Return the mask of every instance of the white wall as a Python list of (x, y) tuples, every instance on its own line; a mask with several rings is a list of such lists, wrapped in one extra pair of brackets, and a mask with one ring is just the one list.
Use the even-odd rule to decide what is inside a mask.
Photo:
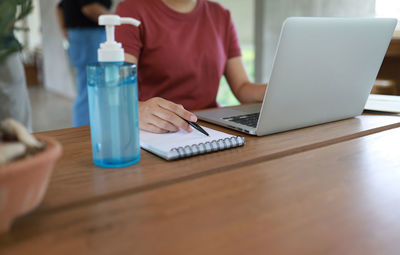
[(24, 45), (24, 49), (28, 51), (33, 51), (39, 47), (41, 46), (42, 40), (41, 41), (40, 21), (39, 0), (33, 0), (33, 4), (34, 8), (32, 12), (24, 21), (20, 22), (17, 23), (17, 26), (27, 27), (29, 30), (26, 32), (20, 31), (16, 31), (15, 34), (18, 40)]
[(67, 97), (74, 98), (76, 94), (75, 84), (75, 80), (71, 72), (68, 57), (63, 47), (62, 37), (61, 32), (56, 19), (56, 7), (59, 1), (60, 0), (40, 0), (41, 25), (43, 38), (42, 42), (43, 62), (44, 84), (47, 89)]

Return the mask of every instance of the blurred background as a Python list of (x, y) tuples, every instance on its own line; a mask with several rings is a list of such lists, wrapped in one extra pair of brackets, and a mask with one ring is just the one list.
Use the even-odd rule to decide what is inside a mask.
[[(24, 47), (22, 54), (32, 107), (33, 119), (33, 132), (71, 127), (71, 115), (72, 103), (76, 93), (73, 70), (67, 56), (68, 42), (63, 39), (56, 18), (55, 10), (59, 0), (34, 0), (34, 11), (25, 20), (21, 21), (21, 25), (29, 29), (15, 34)], [(251, 80), (258, 82), (268, 82), (274, 54), (282, 23), (288, 16), (319, 16), (342, 17), (395, 17), (400, 19), (400, 0), (215, 0), (231, 11), (239, 36), (246, 68)], [(400, 26), (398, 25), (392, 41), (372, 93), (400, 95)], [(225, 80), (222, 78), (217, 100), (221, 106), (235, 105), (239, 103), (231, 92)], [(114, 8), (121, 0), (113, 0)]]

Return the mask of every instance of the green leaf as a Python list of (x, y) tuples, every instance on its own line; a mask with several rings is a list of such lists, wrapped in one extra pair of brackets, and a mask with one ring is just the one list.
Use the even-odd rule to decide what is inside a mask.
[(0, 43), (0, 63), (2, 63), (7, 57), (13, 53), (21, 50), (21, 46), (17, 40), (15, 40), (10, 43), (7, 44), (7, 47), (4, 47), (6, 46), (2, 44), (4, 43)]
[(17, 51), (21, 51), (21, 46), (18, 41), (14, 38), (13, 33), (16, 29), (20, 30), (22, 28), (16, 28), (15, 25), (16, 22), (28, 16), (33, 9), (33, 4), (32, 0), (0, 0), (0, 63), (4, 61), (9, 55)]

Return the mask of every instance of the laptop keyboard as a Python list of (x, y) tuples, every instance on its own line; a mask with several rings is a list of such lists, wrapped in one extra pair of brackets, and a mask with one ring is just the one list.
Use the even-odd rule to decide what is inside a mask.
[(255, 128), (257, 125), (258, 120), (259, 116), (259, 113), (254, 113), (250, 114), (241, 115), (235, 116), (222, 118), (225, 120), (230, 121)]

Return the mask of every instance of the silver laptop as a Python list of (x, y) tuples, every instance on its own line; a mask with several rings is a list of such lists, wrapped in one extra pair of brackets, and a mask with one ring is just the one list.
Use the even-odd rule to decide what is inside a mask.
[(201, 111), (196, 113), (199, 119), (254, 135), (260, 136), (309, 126), (353, 117), (362, 113), (364, 107), (381, 65), (397, 23), (397, 19), (377, 18), (296, 18), (289, 18), (284, 22), (281, 33), (270, 79), (262, 104), (256, 104)]

